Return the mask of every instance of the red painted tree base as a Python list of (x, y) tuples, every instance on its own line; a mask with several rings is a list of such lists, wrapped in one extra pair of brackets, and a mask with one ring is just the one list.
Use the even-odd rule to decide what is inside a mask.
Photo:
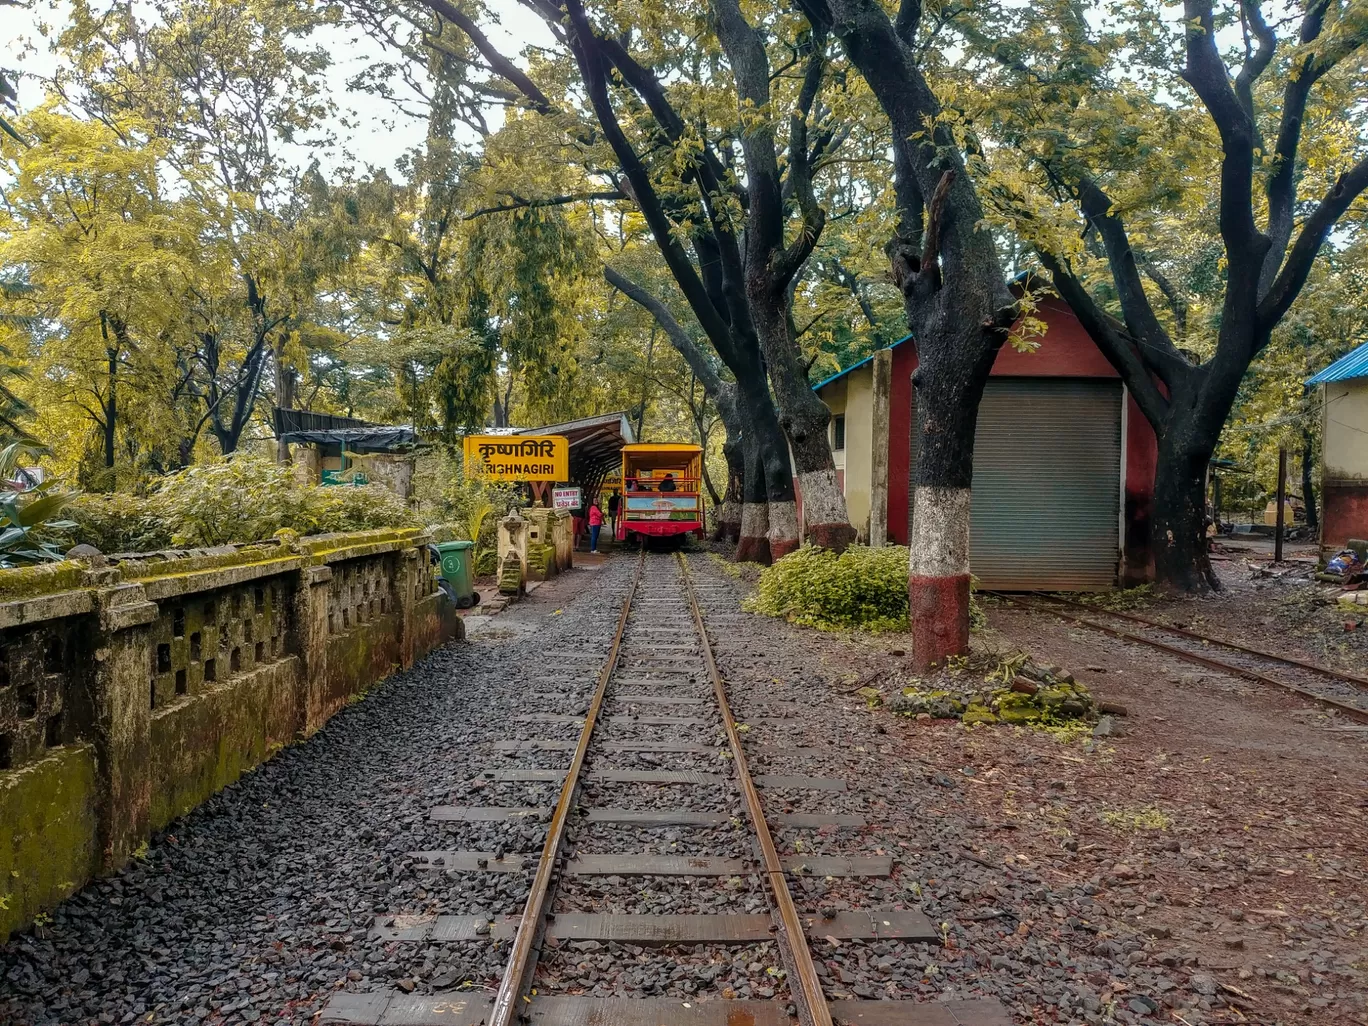
[(808, 542), (816, 547), (828, 549), (838, 553), (844, 552), (856, 539), (856, 529), (848, 523), (823, 523), (806, 526), (806, 534)]
[(909, 598), (913, 652), (912, 659), (914, 671), (923, 672), (935, 666), (943, 666), (949, 656), (965, 654), (968, 650), (969, 620), (970, 575), (964, 574), (944, 577), (912, 576), (909, 580)]
[(781, 541), (769, 541), (769, 548), (772, 560), (776, 561), (799, 548), (799, 540), (795, 538), (793, 539), (785, 539)]
[(772, 560), (769, 539), (763, 536), (744, 536), (739, 538), (734, 558), (734, 562), (754, 562), (769, 565)]

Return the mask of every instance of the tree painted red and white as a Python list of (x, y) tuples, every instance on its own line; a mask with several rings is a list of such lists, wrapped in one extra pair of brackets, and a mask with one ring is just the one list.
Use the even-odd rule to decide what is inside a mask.
[(811, 24), (836, 35), (871, 89), (893, 130), (894, 184), (900, 220), (890, 247), (893, 280), (902, 292), (908, 324), (915, 341), (919, 363), (913, 381), (916, 392), (919, 448), (914, 491), (909, 583), (914, 668), (925, 670), (967, 650), (969, 614), (969, 521), (974, 439), (978, 408), (989, 373), (1017, 311), (958, 141), (940, 118), (941, 105), (923, 70), (924, 40), (919, 40), (922, 0), (903, 0), (893, 18), (879, 0), (798, 0)]

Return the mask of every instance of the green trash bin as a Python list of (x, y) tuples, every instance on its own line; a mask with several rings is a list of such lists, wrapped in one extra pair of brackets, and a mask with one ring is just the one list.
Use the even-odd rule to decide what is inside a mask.
[(474, 544), (470, 541), (450, 541), (430, 546), (440, 566), (441, 585), (458, 608), (469, 608), (479, 602), (479, 596), (473, 585), (472, 561)]

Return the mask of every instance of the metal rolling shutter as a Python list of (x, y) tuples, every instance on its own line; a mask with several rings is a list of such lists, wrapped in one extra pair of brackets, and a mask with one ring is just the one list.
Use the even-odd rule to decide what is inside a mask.
[(993, 378), (987, 385), (979, 414), (974, 459), (970, 555), (972, 571), (987, 589), (1099, 590), (1114, 587), (1118, 564), (1121, 443), (1121, 390), (1119, 382), (1093, 379)]

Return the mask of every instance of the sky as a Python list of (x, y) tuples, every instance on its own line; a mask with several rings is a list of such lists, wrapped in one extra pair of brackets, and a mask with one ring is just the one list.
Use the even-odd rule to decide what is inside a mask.
[[(301, 167), (317, 156), (326, 174), (346, 165), (376, 165), (396, 174), (395, 163), (403, 153), (423, 142), (425, 127), (421, 121), (408, 116), (387, 101), (367, 93), (348, 91), (346, 80), (386, 54), (380, 43), (345, 29), (326, 28), (311, 37), (332, 55), (333, 65), (325, 76), (340, 114), (330, 127), (340, 140), (336, 151), (320, 151), (297, 145), (283, 147), (282, 152)], [(28, 0), (25, 8), (0, 7), (0, 66), (22, 73), (17, 84), (21, 111), (43, 100), (42, 79), (56, 71), (58, 58), (51, 50), (51, 42), (67, 23), (69, 0)], [(490, 37), (507, 53), (519, 52), (527, 42), (548, 43), (551, 38), (538, 18), (515, 0), (495, 0), (489, 5), (503, 23), (500, 29), (490, 31)], [(491, 111), (491, 128), (498, 125), (499, 111)], [(341, 124), (343, 114), (357, 127), (348, 129)], [(150, 11), (151, 4), (138, 2), (137, 6)]]

